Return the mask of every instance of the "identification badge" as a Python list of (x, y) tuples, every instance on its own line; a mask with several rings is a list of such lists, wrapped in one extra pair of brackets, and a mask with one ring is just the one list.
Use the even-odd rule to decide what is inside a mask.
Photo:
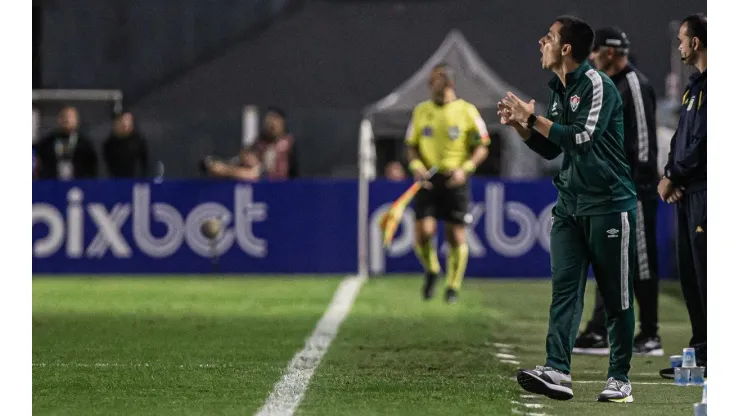
[(449, 137), (453, 140), (459, 138), (460, 134), (459, 128), (456, 126), (450, 126), (448, 130)]

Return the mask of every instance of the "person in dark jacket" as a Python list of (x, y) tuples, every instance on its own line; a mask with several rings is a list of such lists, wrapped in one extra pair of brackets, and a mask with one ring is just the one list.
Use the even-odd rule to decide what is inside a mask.
[(148, 173), (148, 153), (147, 144), (138, 132), (134, 129), (134, 119), (132, 114), (128, 112), (124, 112), (116, 115), (114, 119), (112, 132), (103, 144), (103, 154), (108, 170), (110, 177), (117, 178), (135, 178), (146, 177)]
[(636, 263), (636, 235), (637, 199), (635, 186), (624, 149), (623, 104), (617, 87), (605, 74), (592, 68), (587, 61), (592, 48), (594, 32), (586, 22), (574, 17), (563, 16), (558, 18), (539, 42), (542, 67), (556, 74), (549, 83), (550, 93), (547, 116), (536, 114), (534, 99), (527, 104), (511, 92), (498, 104), (501, 123), (513, 127), (531, 149), (547, 159), (563, 154), (561, 170), (553, 180), (559, 194), (552, 212), (552, 229), (550, 235), (552, 282), (552, 296), (546, 346), (547, 358), (544, 366), (519, 370), (517, 380), (524, 390), (559, 400), (573, 399), (571, 372), (571, 356), (583, 308), (583, 300), (588, 268), (592, 265), (598, 286), (604, 300), (610, 347), (610, 355), (606, 386), (597, 401), (627, 403), (633, 401), (632, 390), (628, 375), (631, 367), (635, 323), (632, 287)]
[[(634, 353), (639, 355), (660, 356), (664, 354), (658, 331), (658, 304), (659, 282), (657, 275), (657, 222), (658, 198), (654, 190), (658, 182), (657, 155), (656, 99), (654, 90), (645, 76), (636, 69), (630, 59), (630, 43), (625, 33), (618, 28), (611, 27), (597, 30), (595, 34), (594, 49), (591, 54), (591, 59), (598, 70), (607, 74), (616, 85), (622, 98), (624, 109), (624, 147), (638, 195), (637, 230), (638, 269), (634, 285), (635, 297), (639, 305), (640, 332), (635, 338)], [(573, 354), (608, 355), (609, 348), (605, 318), (604, 304), (597, 287), (595, 305), (592, 316), (585, 330), (576, 340)]]
[(64, 180), (94, 178), (98, 175), (98, 157), (91, 141), (79, 132), (79, 115), (76, 107), (66, 106), (58, 113), (58, 128), (53, 132), (42, 138), (34, 147), (38, 163), (38, 179), (55, 179)]
[[(695, 348), (696, 365), (706, 367), (707, 363), (707, 34), (706, 17), (702, 14), (695, 14), (684, 18), (678, 36), (682, 61), (686, 64), (695, 66), (698, 71), (691, 76), (683, 96), (678, 127), (671, 141), (669, 157), (664, 170), (664, 176), (658, 185), (658, 193), (663, 200), (676, 205), (676, 245), (679, 277), (692, 328), (692, 335), (688, 346)], [(673, 378), (673, 371), (669, 369), (660, 370), (660, 375), (666, 378)]]

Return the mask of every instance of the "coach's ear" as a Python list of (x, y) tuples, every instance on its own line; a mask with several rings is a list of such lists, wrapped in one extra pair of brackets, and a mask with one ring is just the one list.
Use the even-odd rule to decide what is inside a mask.
[(566, 44), (561, 47), (561, 54), (562, 56), (566, 56), (572, 52), (572, 47), (570, 44)]

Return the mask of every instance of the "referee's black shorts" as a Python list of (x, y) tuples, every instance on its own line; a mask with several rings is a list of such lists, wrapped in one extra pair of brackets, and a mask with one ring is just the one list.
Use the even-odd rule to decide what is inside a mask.
[(442, 220), (446, 223), (457, 225), (468, 225), (471, 221), (471, 216), (468, 211), (470, 199), (470, 186), (468, 182), (461, 186), (452, 188), (448, 187), (446, 182), (450, 179), (448, 174), (437, 174), (429, 181), (433, 184), (431, 189), (422, 188), (415, 197), (413, 202), (416, 219), (419, 220), (426, 217), (431, 217)]

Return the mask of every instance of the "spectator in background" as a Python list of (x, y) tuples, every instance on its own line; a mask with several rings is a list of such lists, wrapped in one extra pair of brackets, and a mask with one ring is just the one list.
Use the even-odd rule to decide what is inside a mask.
[(147, 176), (148, 170), (148, 149), (145, 141), (135, 129), (133, 115), (129, 112), (124, 112), (115, 115), (111, 134), (105, 141), (103, 147), (103, 155), (110, 176), (116, 178), (130, 178), (143, 177)]
[(400, 162), (396, 161), (391, 161), (386, 165), (385, 170), (385, 176), (388, 180), (395, 181), (401, 181), (406, 178), (406, 174), (404, 169)]
[(254, 149), (268, 179), (289, 179), (297, 177), (298, 169), (296, 147), (293, 136), (286, 132), (286, 117), (285, 112), (276, 107), (268, 107), (263, 123), (261, 132), (254, 145)]
[(223, 162), (207, 156), (203, 161), (203, 165), (206, 171), (210, 176), (231, 179), (251, 181), (256, 181), (265, 176), (257, 152), (252, 148), (244, 147), (240, 152), (239, 156), (230, 163)]
[(79, 132), (79, 114), (75, 107), (67, 106), (60, 111), (58, 117), (58, 129), (42, 138), (34, 147), (38, 164), (38, 179), (55, 179), (64, 180), (94, 178), (98, 175), (98, 157), (91, 141)]

